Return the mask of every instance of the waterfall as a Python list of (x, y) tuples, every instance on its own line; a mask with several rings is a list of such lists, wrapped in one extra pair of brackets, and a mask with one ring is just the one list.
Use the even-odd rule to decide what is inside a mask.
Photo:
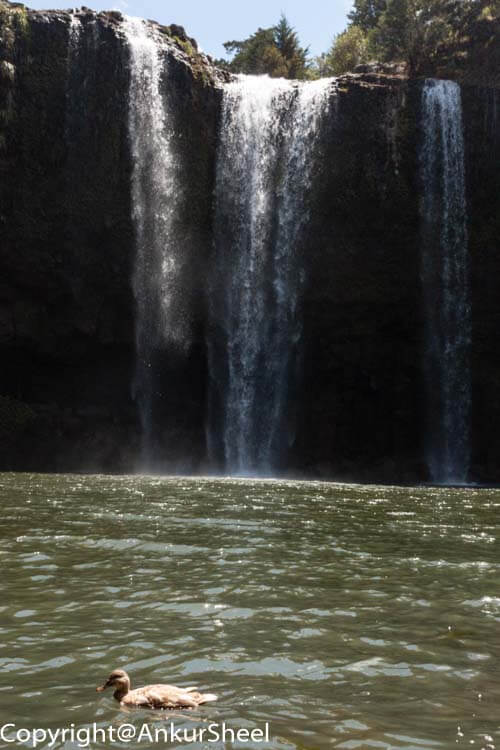
[(78, 47), (78, 45), (82, 27), (81, 21), (75, 13), (76, 12), (70, 12), (69, 37), (69, 54), (71, 55), (74, 49)]
[(460, 85), (449, 81), (426, 80), (422, 93), (422, 111), (424, 134), (421, 156), (423, 241), (422, 254), (422, 270), (426, 323), (426, 343), (425, 366), (428, 396), (428, 464), (432, 480), (441, 483), (464, 483), (467, 479), (470, 456), (471, 379), (469, 358), (470, 354), (471, 324), (468, 269), (464, 156)]
[(224, 87), (221, 128), (217, 162), (215, 234), (215, 274), (211, 290), (212, 312), (212, 339), (209, 344), (212, 389), (209, 422), (209, 448), (213, 458), (219, 434), (225, 470), (234, 473), (269, 473), (275, 470), (293, 437), (293, 413), (290, 405), (294, 371), (299, 353), (301, 332), (299, 304), (303, 273), (300, 258), (300, 238), (308, 219), (307, 199), (314, 165), (314, 147), (322, 117), (326, 113), (332, 87), (331, 78), (306, 84), (264, 77), (240, 76)]
[(65, 125), (66, 147), (71, 151), (73, 137), (78, 125), (78, 118), (76, 113), (78, 108), (77, 93), (79, 88), (78, 81), (79, 46), (82, 33), (82, 23), (75, 13), (71, 11), (68, 29), (67, 67)]
[(160, 388), (156, 362), (158, 351), (166, 346), (184, 346), (187, 335), (186, 324), (178, 313), (180, 258), (180, 251), (175, 234), (175, 219), (179, 204), (180, 189), (178, 170), (173, 142), (174, 136), (172, 118), (167, 93), (163, 90), (164, 78), (168, 76), (168, 65), (157, 30), (140, 19), (126, 18), (124, 28), (130, 52), (129, 128), (133, 165), (132, 180), (132, 206), (136, 240), (136, 257), (133, 285), (136, 302), (136, 352), (137, 356), (134, 395), (138, 406), (142, 430), (142, 465), (151, 465), (154, 439), (154, 404)]

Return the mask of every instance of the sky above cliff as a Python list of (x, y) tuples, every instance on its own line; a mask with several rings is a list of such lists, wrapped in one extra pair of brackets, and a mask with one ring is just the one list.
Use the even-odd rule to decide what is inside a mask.
[[(259, 27), (268, 27), (276, 24), (282, 11), (298, 32), (302, 45), (310, 47), (310, 53), (315, 56), (327, 50), (335, 34), (343, 30), (346, 24), (346, 16), (352, 5), (352, 0), (270, 0), (253, 0), (247, 4), (231, 0), (156, 0), (144, 0), (140, 2), (133, 0), (83, 0), (82, 4), (97, 10), (114, 8), (130, 15), (149, 18), (165, 24), (176, 23), (185, 27), (187, 33), (196, 39), (204, 51), (216, 57), (225, 56), (223, 41), (245, 39)], [(26, 5), (35, 9), (66, 8), (72, 4), (68, 1), (56, 2), (49, 0), (26, 1)]]

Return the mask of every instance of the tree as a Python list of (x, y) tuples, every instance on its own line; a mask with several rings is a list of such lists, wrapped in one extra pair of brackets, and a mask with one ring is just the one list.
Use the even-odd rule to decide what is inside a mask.
[(308, 65), (308, 58), (309, 48), (301, 48), (297, 33), (290, 25), (285, 15), (283, 13), (278, 23), (274, 28), (274, 40), (276, 47), (286, 62), (288, 73), (285, 77), (290, 78), (305, 78)]
[(333, 75), (329, 63), (329, 53), (324, 52), (320, 55), (315, 57), (312, 62), (310, 70), (310, 77), (316, 79)]
[(382, 60), (388, 61), (401, 60), (407, 60), (414, 45), (414, 38), (417, 32), (416, 28), (418, 21), (415, 7), (418, 0), (388, 0), (387, 7), (380, 17), (376, 26), (372, 32), (370, 39), (374, 49)]
[(226, 62), (227, 68), (235, 73), (244, 73), (256, 75), (269, 72), (266, 68), (265, 58), (267, 50), (274, 46), (274, 32), (272, 28), (264, 29), (260, 28), (248, 38), (242, 41), (229, 41), (224, 43), (224, 47), (227, 53), (235, 55), (232, 60)]
[(353, 8), (348, 15), (348, 18), (351, 26), (354, 25), (367, 32), (375, 28), (381, 15), (386, 10), (387, 0), (354, 0)]
[(388, 0), (386, 9), (382, 14), (375, 29), (370, 34), (370, 44), (372, 49), (379, 58), (386, 61), (402, 60), (408, 64), (410, 72), (417, 72), (424, 64), (428, 64), (437, 54), (441, 44), (449, 39), (453, 33), (452, 22), (457, 6), (456, 0)]
[(339, 75), (353, 70), (359, 64), (367, 61), (368, 57), (368, 53), (367, 38), (365, 33), (359, 26), (351, 25), (343, 32), (335, 37), (331, 48), (327, 54), (326, 59), (326, 68), (330, 75)]
[(221, 61), (223, 66), (235, 73), (243, 73), (256, 75), (265, 74), (275, 77), (295, 78), (302, 79), (310, 77), (310, 64), (308, 60), (308, 48), (302, 48), (297, 34), (283, 14), (276, 26), (265, 29), (260, 28), (247, 39), (240, 41), (229, 41), (224, 43), (224, 47), (229, 54), (234, 54), (232, 61)]
[[(494, 23), (500, 16), (500, 0), (354, 0), (352, 9), (348, 17), (350, 22), (348, 28), (337, 37), (326, 56), (317, 58), (316, 71), (339, 74), (353, 69), (356, 64), (372, 59), (388, 62), (406, 62), (409, 74), (432, 75), (445, 62), (449, 69), (451, 59), (459, 70), (468, 56), (478, 55), (488, 69), (495, 70), (495, 55), (491, 53), (498, 35)], [(478, 29), (483, 40), (474, 45), (479, 36)], [(472, 52), (479, 47), (480, 51)]]

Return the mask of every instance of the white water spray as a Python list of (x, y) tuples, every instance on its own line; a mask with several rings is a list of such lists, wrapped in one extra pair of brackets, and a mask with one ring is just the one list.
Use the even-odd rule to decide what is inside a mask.
[(145, 464), (150, 460), (153, 436), (153, 416), (155, 392), (155, 355), (158, 349), (167, 344), (174, 345), (184, 344), (186, 335), (185, 324), (176, 316), (176, 302), (178, 295), (178, 276), (181, 263), (174, 228), (174, 222), (179, 202), (180, 191), (175, 152), (173, 146), (173, 128), (172, 117), (163, 83), (168, 74), (166, 57), (157, 32), (141, 19), (126, 18), (124, 28), (130, 51), (129, 127), (133, 163), (132, 184), (132, 204), (137, 248), (133, 284), (136, 301), (136, 341), (137, 361), (134, 391), (142, 426), (142, 459)]
[[(225, 87), (218, 158), (216, 196), (216, 273), (211, 298), (223, 300), (218, 307), (212, 306), (214, 326), (222, 336), (224, 365), (217, 364), (211, 344), (212, 381), (222, 413), (218, 430), (222, 432), (225, 469), (232, 473), (270, 473), (285, 452), (293, 432), (289, 395), (301, 334), (299, 304), (303, 273), (299, 255), (301, 234), (308, 220), (307, 197), (311, 182), (317, 133), (332, 92), (332, 79), (306, 84), (264, 77), (239, 76)], [(215, 420), (213, 412), (209, 429), (209, 445), (214, 443)]]

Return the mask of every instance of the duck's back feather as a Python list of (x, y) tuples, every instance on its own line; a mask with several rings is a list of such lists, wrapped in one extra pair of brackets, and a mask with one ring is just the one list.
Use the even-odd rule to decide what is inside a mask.
[(209, 693), (205, 694), (198, 692), (195, 687), (184, 688), (163, 684), (151, 685), (129, 691), (123, 698), (121, 703), (126, 706), (140, 706), (154, 708), (194, 708), (206, 702), (217, 700), (217, 696)]

